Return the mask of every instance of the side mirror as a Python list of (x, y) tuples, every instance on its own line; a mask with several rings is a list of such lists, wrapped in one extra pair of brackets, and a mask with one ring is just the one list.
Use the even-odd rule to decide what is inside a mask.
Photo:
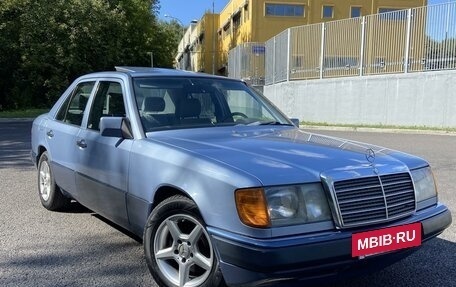
[(109, 137), (114, 137), (124, 139), (133, 139), (130, 122), (127, 118), (121, 117), (102, 117), (100, 120), (100, 132), (102, 136)]
[(293, 124), (294, 125), (299, 128), (299, 126), (300, 120), (296, 118), (291, 118), (290, 120)]

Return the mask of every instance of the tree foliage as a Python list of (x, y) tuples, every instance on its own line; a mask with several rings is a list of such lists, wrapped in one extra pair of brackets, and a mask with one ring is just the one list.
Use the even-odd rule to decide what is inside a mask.
[(91, 71), (111, 70), (118, 65), (135, 65), (148, 66), (150, 62), (149, 51), (154, 52), (155, 64), (165, 67), (172, 67), (173, 49), (178, 43), (170, 37), (166, 26), (156, 20), (156, 15), (159, 8), (159, 0), (0, 0), (0, 107), (6, 108), (49, 107), (60, 95), (63, 91), (77, 76)]
[(159, 27), (155, 36), (156, 42), (162, 43), (157, 47), (155, 47), (154, 51), (154, 55), (157, 55), (158, 60), (157, 65), (169, 67), (173, 66), (174, 62), (174, 58), (177, 52), (178, 45), (182, 37), (182, 32), (184, 28), (176, 21), (174, 20), (170, 22), (160, 21), (158, 25)]

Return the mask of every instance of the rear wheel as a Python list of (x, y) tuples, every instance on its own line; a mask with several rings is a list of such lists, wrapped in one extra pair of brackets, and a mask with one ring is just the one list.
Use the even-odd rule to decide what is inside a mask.
[(71, 201), (70, 199), (64, 196), (61, 192), (60, 188), (55, 184), (55, 180), (51, 169), (49, 157), (47, 152), (44, 152), (41, 156), (38, 163), (38, 189), (41, 203), (46, 209), (54, 211), (57, 210), (62, 210), (68, 207)]
[(183, 196), (178, 195), (169, 198), (160, 203), (152, 212), (147, 223), (144, 234), (144, 246), (146, 258), (149, 269), (157, 283), (161, 286), (175, 287), (180, 286), (193, 287), (208, 286), (225, 286), (223, 280), (217, 259), (211, 242), (203, 221), (194, 202)]

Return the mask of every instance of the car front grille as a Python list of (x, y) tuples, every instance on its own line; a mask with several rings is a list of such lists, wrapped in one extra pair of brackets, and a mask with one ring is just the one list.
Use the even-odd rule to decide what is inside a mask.
[(342, 227), (351, 227), (388, 221), (408, 215), (414, 212), (416, 208), (415, 195), (412, 180), (408, 172), (395, 174), (367, 177), (334, 182), (334, 189), (337, 202), (336, 204), (340, 214)]

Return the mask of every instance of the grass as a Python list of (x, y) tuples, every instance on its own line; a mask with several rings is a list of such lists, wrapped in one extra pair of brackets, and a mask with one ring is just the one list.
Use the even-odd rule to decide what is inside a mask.
[(420, 126), (406, 126), (386, 125), (378, 124), (374, 125), (356, 124), (331, 124), (323, 122), (307, 122), (303, 121), (305, 122), (300, 122), (301, 127), (302, 126), (328, 127), (339, 127), (350, 128), (354, 130), (361, 129), (367, 129), (371, 128), (376, 129), (390, 129), (399, 130), (428, 131), (451, 132), (456, 132), (456, 128), (451, 127), (443, 128), (436, 127)]
[(46, 113), (50, 110), (48, 109), (28, 109), (24, 110), (18, 110), (4, 111), (0, 111), (0, 118), (34, 118), (41, 114)]

